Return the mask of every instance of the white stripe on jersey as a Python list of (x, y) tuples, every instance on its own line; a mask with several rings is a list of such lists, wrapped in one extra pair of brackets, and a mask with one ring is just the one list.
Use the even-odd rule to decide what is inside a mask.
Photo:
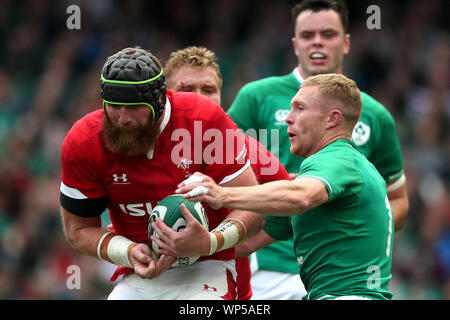
[(296, 67), (293, 72), (294, 75), (300, 83), (300, 84), (304, 82), (304, 80), (302, 76), (300, 74), (298, 70), (298, 67)]
[(87, 199), (87, 197), (77, 189), (68, 187), (62, 182), (61, 181), (60, 191), (65, 195), (71, 198), (76, 199)]
[(223, 178), (222, 181), (219, 182), (219, 185), (226, 183), (232, 180), (241, 174), (250, 164), (250, 158), (243, 167), (238, 171), (230, 175)]
[(387, 192), (391, 192), (398, 189), (399, 188), (406, 182), (406, 179), (404, 174), (402, 174), (402, 176), (395, 182), (387, 187)]
[(334, 191), (333, 190), (331, 184), (325, 179), (319, 176), (311, 175), (302, 175), (295, 178), (295, 180), (297, 180), (301, 178), (313, 178), (317, 179), (328, 186), (328, 188), (330, 191), (330, 193)]

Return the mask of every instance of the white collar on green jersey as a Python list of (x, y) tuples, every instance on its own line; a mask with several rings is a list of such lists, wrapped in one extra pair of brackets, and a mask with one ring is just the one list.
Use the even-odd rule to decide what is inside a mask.
[(296, 77), (300, 84), (304, 82), (304, 79), (300, 74), (298, 70), (298, 67), (296, 67), (293, 72), (295, 77)]

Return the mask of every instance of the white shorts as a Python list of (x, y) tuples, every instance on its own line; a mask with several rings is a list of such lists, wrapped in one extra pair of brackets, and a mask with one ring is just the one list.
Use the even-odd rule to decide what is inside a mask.
[(251, 300), (301, 300), (303, 296), (307, 293), (301, 280), (299, 274), (294, 274), (277, 272), (271, 271), (259, 270), (253, 273), (252, 272), (251, 282), (253, 294)]
[(301, 300), (303, 296), (307, 294), (306, 290), (300, 278), (299, 274), (295, 274), (272, 271), (259, 270), (255, 252), (250, 256), (251, 260), (251, 283), (253, 294), (251, 300)]
[(134, 273), (127, 274), (114, 288), (108, 297), (108, 300), (192, 300), (235, 299), (237, 294), (236, 289), (236, 280), (235, 261), (207, 260), (203, 261), (199, 261), (189, 266), (181, 268), (173, 268), (169, 269), (160, 276), (153, 279), (144, 279)]

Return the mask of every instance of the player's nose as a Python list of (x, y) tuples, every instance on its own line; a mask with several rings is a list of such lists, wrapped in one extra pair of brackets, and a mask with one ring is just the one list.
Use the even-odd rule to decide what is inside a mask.
[(289, 125), (292, 125), (294, 123), (293, 118), (292, 110), (290, 110), (285, 119), (285, 123)]
[(124, 106), (120, 106), (118, 109), (118, 114), (119, 116), (118, 121), (120, 125), (126, 124), (132, 122), (132, 118), (131, 114), (130, 107)]
[(323, 39), (320, 33), (318, 33), (314, 35), (313, 40), (313, 45), (316, 46), (322, 46), (323, 42)]

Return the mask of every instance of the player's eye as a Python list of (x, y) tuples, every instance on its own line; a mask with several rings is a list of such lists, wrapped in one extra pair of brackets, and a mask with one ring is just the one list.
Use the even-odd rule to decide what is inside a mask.
[(333, 32), (325, 32), (323, 35), (323, 37), (327, 39), (331, 38), (335, 36), (335, 33)]
[(291, 105), (291, 110), (294, 111), (300, 111), (304, 110), (304, 109), (303, 105), (297, 102), (293, 102)]
[(203, 91), (205, 94), (213, 94), (217, 91), (215, 89), (211, 88), (204, 88)]
[(304, 32), (300, 33), (300, 38), (307, 39), (309, 39), (313, 37), (313, 34), (310, 32)]

